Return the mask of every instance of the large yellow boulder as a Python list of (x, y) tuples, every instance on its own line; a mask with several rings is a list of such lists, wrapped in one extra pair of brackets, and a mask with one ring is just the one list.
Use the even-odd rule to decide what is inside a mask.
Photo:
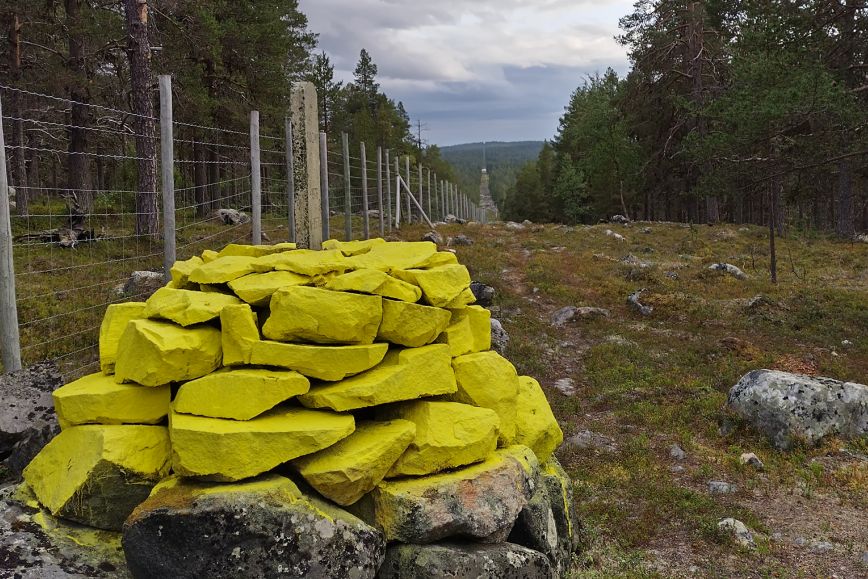
[(253, 347), (260, 339), (259, 330), (257, 324), (257, 317), (250, 306), (245, 304), (227, 306), (222, 309), (220, 315), (223, 365), (228, 366), (245, 365), (251, 363), (251, 359)]
[(381, 296), (407, 302), (415, 302), (419, 300), (422, 294), (419, 288), (395, 278), (382, 271), (371, 269), (359, 269), (333, 278), (327, 281), (325, 288), (330, 290), (339, 291), (356, 292)]
[(334, 239), (323, 242), (322, 247), (325, 250), (340, 250), (346, 257), (367, 253), (375, 246), (382, 245), (387, 242), (381, 238), (375, 238), (367, 240), (339, 241)]
[(241, 368), (232, 370), (218, 371), (186, 383), (179, 390), (174, 401), (174, 412), (216, 418), (223, 418), (237, 420), (249, 420), (271, 409), (277, 405), (309, 390), (309, 380), (297, 372), (281, 370), (282, 371), (253, 368)]
[(287, 271), (271, 271), (273, 272), (251, 274), (229, 282), (229, 288), (240, 298), (245, 302), (254, 306), (266, 306), (270, 303), (272, 295), (279, 289), (291, 286), (309, 285), (313, 282), (310, 277), (297, 274)]
[(347, 346), (323, 346), (285, 343), (269, 341), (261, 341), (253, 345), (251, 364), (285, 368), (294, 370), (308, 377), (320, 380), (335, 381), (341, 380), (348, 376), (360, 373), (372, 368), (382, 361), (388, 349), (388, 344), (381, 343)]
[(449, 309), (455, 309), (464, 308), (470, 304), (474, 303), (476, 301), (476, 297), (470, 288), (465, 288), (460, 294), (443, 306)]
[(462, 294), (464, 290), (469, 288), (471, 281), (469, 273), (465, 266), (458, 264), (451, 264), (425, 269), (413, 269), (395, 270), (391, 273), (399, 279), (415, 285), (421, 288), (424, 300), (430, 305), (437, 307), (446, 307)]
[(228, 305), (234, 305), (242, 303), (238, 298), (220, 293), (211, 293), (164, 287), (157, 290), (147, 301), (143, 317), (154, 318), (164, 318), (175, 322), (185, 327), (210, 321), (219, 317), (221, 309)]
[(354, 433), (336, 444), (314, 454), (302, 457), (293, 461), (293, 465), (310, 485), (322, 495), (343, 506), (353, 504), (382, 481), (388, 471), (415, 438), (416, 428), (413, 423), (405, 420), (393, 420), (386, 422), (373, 422), (358, 424)]
[(259, 257), (293, 250), (297, 247), (295, 243), (284, 242), (272, 245), (260, 245), (256, 246), (252, 245), (233, 244), (229, 244), (218, 252), (219, 257), (232, 256)]
[(493, 351), (488, 351), (464, 355), (456, 358), (452, 362), (458, 389), (457, 393), (451, 396), (451, 400), (494, 410), (500, 418), (499, 439), (504, 446), (511, 444), (516, 435), (516, 405), (519, 389), (518, 375), (514, 367), (509, 361)]
[(433, 345), (425, 347), (390, 351), (380, 365), (369, 371), (334, 383), (313, 388), (310, 392), (298, 398), (302, 405), (312, 408), (330, 408), (337, 411), (346, 411), (432, 396), (444, 395), (456, 392), (455, 380), (451, 369), (448, 348), (443, 345)]
[(351, 434), (355, 428), (353, 416), (296, 408), (278, 408), (249, 421), (240, 421), (201, 417), (171, 412), (170, 417), (170, 429), (174, 472), (182, 476), (194, 476), (217, 481), (235, 481), (258, 475), (288, 461), (326, 448)]
[(221, 331), (208, 325), (191, 328), (183, 328), (171, 323), (152, 320), (132, 320), (128, 325), (119, 343), (119, 352), (115, 368), (115, 379), (118, 383), (133, 382), (146, 386), (156, 386), (194, 379), (205, 375), (220, 367), (222, 360)]
[(302, 249), (294, 251), (274, 254), (258, 258), (254, 264), (255, 271), (262, 273), (274, 270), (279, 271), (290, 271), (300, 275), (313, 276), (336, 272), (342, 273), (354, 267), (352, 265), (340, 250), (325, 250), (321, 251)]
[(102, 372), (108, 375), (113, 373), (117, 354), (118, 343), (129, 321), (144, 318), (145, 302), (130, 302), (118, 304), (111, 304), (107, 308), (101, 324), (99, 338), (100, 367)]
[(170, 269), (172, 287), (180, 289), (188, 289), (189, 281), (189, 277), (192, 272), (205, 263), (203, 259), (197, 256), (184, 261), (176, 261)]
[(41, 504), (54, 515), (99, 528), (114, 530), (121, 530), (124, 521), (134, 508), (146, 498), (155, 484), (169, 474), (170, 458), (170, 443), (167, 429), (159, 426), (101, 425), (85, 425), (65, 429), (44, 447), (23, 472), (24, 479), (31, 488)]
[(220, 284), (225, 283), (254, 272), (253, 265), (256, 258), (247, 256), (239, 256), (230, 255), (223, 256), (202, 265), (191, 272), (189, 276), (190, 283), (207, 284)]
[(389, 300), (383, 300), (383, 316), (376, 339), (412, 348), (424, 346), (435, 341), (450, 323), (451, 313), (447, 310), (412, 303)]
[(445, 265), (459, 264), (458, 259), (456, 254), (449, 251), (441, 251), (436, 253), (414, 268), (419, 269), (428, 269)]
[(388, 272), (395, 270), (400, 270), (420, 267), (428, 262), (437, 252), (437, 247), (433, 242), (424, 241), (422, 242), (393, 242), (374, 245), (369, 252), (347, 258), (353, 269), (375, 269)]
[(279, 289), (272, 297), (269, 316), (262, 328), (265, 338), (282, 341), (347, 344), (370, 344), (375, 340), (382, 317), (382, 298), (303, 286)]
[(52, 393), (55, 410), (59, 422), (64, 426), (86, 424), (158, 424), (168, 413), (171, 394), (169, 385), (150, 388), (136, 385), (117, 384), (112, 376), (97, 373), (89, 375), (63, 386)]
[(464, 308), (451, 310), (451, 317), (449, 325), (439, 337), (436, 342), (448, 344), (453, 358), (465, 354), (489, 350), (491, 345), (490, 312), (479, 306), (471, 306)]
[(528, 376), (520, 376), (518, 398), (515, 406), (517, 411), (515, 444), (525, 445), (532, 449), (542, 463), (547, 461), (563, 441), (563, 433), (552, 411), (545, 394), (536, 380)]
[(390, 470), (386, 477), (426, 475), (461, 466), (483, 461), (496, 449), (500, 421), (496, 413), (491, 410), (453, 402), (427, 401), (416, 401), (381, 410), (382, 417), (408, 420), (416, 424), (416, 436), (411, 444)]

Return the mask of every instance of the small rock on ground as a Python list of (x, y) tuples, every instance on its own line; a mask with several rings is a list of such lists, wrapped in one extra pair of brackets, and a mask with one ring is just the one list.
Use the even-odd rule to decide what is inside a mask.
[(449, 238), (447, 245), (452, 246), (470, 246), (474, 243), (472, 239), (462, 234), (454, 237)]
[(731, 533), (739, 544), (743, 547), (752, 549), (756, 547), (753, 534), (742, 521), (732, 518), (726, 518), (718, 522), (718, 527), (722, 530)]
[(676, 460), (683, 460), (687, 458), (687, 454), (678, 444), (674, 444), (670, 446), (669, 451), (670, 457)]
[(491, 328), (491, 348), (502, 355), (504, 355), (508, 346), (509, 340), (509, 336), (499, 320), (491, 318), (490, 322)]
[(762, 471), (764, 468), (764, 463), (759, 459), (755, 453), (742, 453), (740, 457), (740, 463), (744, 465), (748, 465), (754, 468), (759, 471)]
[(429, 241), (434, 243), (441, 246), (444, 242), (443, 238), (438, 232), (434, 231), (430, 231), (421, 236), (421, 241)]
[(573, 396), (576, 392), (576, 388), (575, 381), (570, 378), (563, 378), (558, 380), (554, 384), (554, 388), (566, 396)]
[(615, 453), (618, 449), (616, 443), (612, 438), (586, 430), (577, 433), (565, 441), (566, 446), (575, 448), (593, 450), (609, 453)]
[(736, 485), (722, 481), (708, 481), (708, 489), (711, 494), (730, 494), (736, 492), (737, 488)]
[(473, 281), (470, 285), (470, 288), (476, 298), (476, 304), (486, 308), (491, 306), (496, 295), (496, 291), (493, 287), (480, 282)]

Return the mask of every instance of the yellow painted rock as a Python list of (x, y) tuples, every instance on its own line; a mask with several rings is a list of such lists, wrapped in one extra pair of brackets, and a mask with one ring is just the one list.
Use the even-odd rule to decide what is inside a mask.
[(490, 312), (479, 306), (471, 306), (465, 308), (451, 310), (451, 319), (449, 324), (442, 334), (438, 337), (437, 342), (450, 345), (451, 356), (455, 357), (470, 353), (485, 351), (489, 349), (491, 344)]
[(238, 369), (215, 372), (201, 378), (188, 382), (181, 386), (174, 400), (174, 410), (179, 413), (191, 414), (208, 417), (241, 420), (249, 420), (271, 409), (282, 402), (309, 390), (309, 380), (297, 372), (249, 368)]
[(434, 342), (447, 327), (452, 316), (448, 310), (406, 302), (387, 300), (383, 300), (383, 318), (378, 332), (377, 339), (412, 348), (423, 346)]
[(113, 374), (117, 353), (118, 343), (129, 321), (144, 318), (145, 302), (130, 302), (118, 304), (111, 304), (107, 308), (100, 327), (99, 343), (100, 363), (101, 371), (106, 374)]
[(417, 302), (422, 296), (421, 290), (415, 286), (397, 279), (379, 270), (367, 269), (360, 269), (333, 278), (325, 283), (325, 288), (336, 291), (358, 292), (386, 297), (407, 302)]
[(373, 422), (358, 424), (353, 434), (325, 450), (294, 460), (293, 465), (311, 486), (324, 496), (338, 504), (346, 506), (354, 503), (371, 490), (383, 479), (388, 471), (415, 438), (416, 426), (411, 422), (400, 419), (386, 422)]
[(168, 414), (171, 393), (168, 385), (150, 388), (136, 385), (117, 384), (113, 377), (99, 373), (89, 375), (63, 386), (52, 393), (55, 409), (58, 419), (64, 426), (86, 424), (157, 424)]
[(159, 386), (173, 382), (184, 381), (201, 377), (220, 367), (222, 359), (221, 331), (208, 325), (194, 328), (183, 328), (171, 323), (152, 320), (132, 320), (128, 325), (119, 343), (119, 352), (115, 370), (115, 380), (119, 383), (131, 381), (146, 386)]
[(254, 272), (253, 263), (256, 258), (248, 256), (239, 256), (230, 255), (223, 256), (202, 265), (191, 272), (189, 276), (189, 281), (193, 283), (206, 284), (222, 284), (244, 276)]
[(208, 263), (220, 257), (218, 252), (208, 249), (207, 249), (202, 252), (201, 257), (204, 263)]
[(257, 323), (257, 317), (250, 306), (245, 304), (227, 306), (222, 309), (220, 315), (223, 365), (230, 366), (250, 364), (254, 344), (261, 340)]
[(184, 289), (188, 286), (190, 274), (196, 269), (205, 263), (202, 258), (196, 256), (184, 261), (176, 261), (170, 269), (170, 274), (174, 288)]
[(379, 366), (369, 371), (332, 384), (315, 387), (307, 394), (299, 397), (300, 403), (309, 408), (330, 408), (337, 411), (346, 411), (456, 392), (455, 380), (451, 370), (448, 348), (443, 345), (433, 345), (425, 347), (390, 351)]
[(232, 244), (227, 245), (218, 253), (219, 257), (232, 256), (260, 257), (277, 253), (295, 250), (297, 246), (293, 243), (280, 243), (272, 245), (260, 245), (256, 246), (252, 245)]
[(270, 315), (263, 326), (263, 334), (266, 338), (283, 341), (304, 341), (317, 343), (356, 344), (370, 344), (375, 340), (382, 317), (382, 298), (303, 286), (282, 288), (273, 295), (270, 307)]
[(476, 297), (470, 288), (465, 288), (460, 294), (444, 306), (449, 309), (458, 309), (463, 308), (470, 304), (474, 303), (476, 301)]
[(451, 400), (494, 410), (500, 418), (499, 439), (502, 445), (510, 445), (516, 434), (516, 405), (519, 389), (519, 383), (517, 373), (514, 367), (509, 361), (493, 351), (489, 351), (464, 355), (456, 358), (452, 362), (458, 387), (457, 393), (451, 396)]
[(158, 426), (107, 425), (86, 425), (65, 429), (44, 447), (23, 472), (24, 479), (34, 492), (40, 503), (54, 515), (102, 529), (121, 530), (124, 521), (134, 508), (146, 498), (155, 484), (168, 475), (170, 463), (170, 444), (167, 428)]
[(209, 293), (163, 287), (156, 291), (147, 301), (144, 316), (151, 318), (164, 318), (175, 322), (185, 327), (210, 321), (218, 317), (223, 307), (242, 303), (238, 298), (220, 293)]
[(290, 271), (299, 275), (312, 276), (335, 272), (341, 273), (354, 268), (340, 250), (326, 250), (320, 251), (303, 249), (289, 252), (284, 252), (265, 256), (257, 259), (253, 266), (256, 271), (262, 273), (275, 270), (280, 271)]
[(348, 258), (348, 262), (352, 265), (352, 269), (375, 269), (383, 271), (401, 270), (414, 268), (422, 266), (437, 253), (437, 245), (431, 242), (426, 241), (422, 242), (393, 242), (375, 245), (366, 253)]
[(428, 269), (445, 265), (459, 264), (456, 254), (449, 251), (441, 251), (436, 253), (422, 263), (417, 266), (416, 269)]
[(417, 401), (382, 410), (383, 417), (409, 420), (416, 425), (416, 437), (409, 447), (390, 470), (386, 477), (426, 475), (461, 466), (483, 461), (496, 449), (499, 424), (498, 414), (491, 410), (453, 402), (427, 401)]
[(392, 272), (394, 276), (409, 283), (416, 285), (421, 288), (424, 300), (430, 305), (437, 307), (445, 307), (458, 297), (463, 291), (469, 287), (471, 281), (469, 273), (465, 266), (457, 264), (439, 266), (426, 270), (416, 269), (396, 270)]
[(516, 421), (517, 425), (515, 443), (530, 447), (542, 462), (547, 461), (563, 441), (563, 433), (538, 382), (533, 378), (522, 375), (519, 379), (519, 392), (516, 407), (517, 412)]
[(386, 354), (389, 344), (382, 343), (347, 346), (326, 346), (291, 344), (269, 341), (261, 341), (253, 345), (251, 364), (279, 367), (294, 370), (306, 376), (319, 380), (334, 381), (341, 380), (348, 376), (363, 372), (379, 364)]
[(367, 253), (375, 246), (384, 244), (387, 242), (380, 238), (375, 238), (368, 240), (359, 240), (344, 242), (332, 239), (323, 242), (322, 247), (325, 250), (339, 250), (347, 257)]
[(326, 448), (351, 434), (355, 428), (353, 416), (303, 409), (278, 408), (251, 420), (240, 421), (201, 417), (176, 413), (170, 413), (170, 429), (174, 472), (182, 476), (196, 476), (218, 481), (236, 481), (266, 472), (285, 462)]
[(271, 271), (273, 272), (251, 274), (229, 282), (229, 288), (240, 298), (247, 303), (256, 306), (267, 306), (273, 294), (279, 289), (292, 286), (307, 285), (313, 282), (310, 277), (297, 274), (287, 271)]

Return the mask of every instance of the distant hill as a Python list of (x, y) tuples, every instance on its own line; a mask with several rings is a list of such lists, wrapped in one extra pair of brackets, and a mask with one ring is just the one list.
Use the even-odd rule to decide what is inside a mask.
[(543, 146), (543, 141), (493, 142), (479, 142), (440, 147), (441, 156), (455, 168), (460, 186), (464, 189), (475, 193), (478, 189), (483, 161), (483, 147), (485, 150), (486, 165), (490, 176), (491, 194), (499, 206), (506, 191), (514, 182), (519, 169), (528, 162), (536, 159)]

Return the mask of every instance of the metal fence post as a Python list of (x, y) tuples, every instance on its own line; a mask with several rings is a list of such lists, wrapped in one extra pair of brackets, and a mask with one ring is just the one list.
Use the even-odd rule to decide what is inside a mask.
[(170, 270), (176, 260), (175, 196), (174, 185), (174, 157), (172, 80), (170, 75), (159, 76), (160, 94), (161, 155), (162, 196), (163, 204), (164, 275), (167, 282), (171, 279)]
[(370, 233), (368, 209), (368, 179), (366, 153), (366, 146), (364, 142), (362, 142), (360, 148), (360, 159), (362, 174), (362, 193), (363, 231), (364, 239), (370, 239)]
[(345, 241), (352, 241), (352, 203), (351, 178), (348, 134), (344, 132), (342, 135), (342, 148), (343, 156), (344, 176), (345, 198), (344, 202), (345, 206), (345, 223), (344, 227), (345, 231)]
[(428, 191), (427, 200), (427, 208), (429, 217), (434, 220), (432, 212), (432, 191), (431, 189), (432, 177), (430, 168), (426, 169), (427, 177), (427, 187)]
[(384, 205), (383, 207), (383, 171), (382, 169), (383, 153), (382, 147), (378, 146), (377, 151), (377, 182), (378, 204), (379, 230), (379, 234), (381, 238), (385, 236)]
[(327, 134), (321, 131), (320, 136), (320, 171), (321, 195), (322, 240), (326, 240), (330, 239), (330, 220), (329, 197), (330, 193), (329, 188), (328, 157)]
[(287, 187), (287, 196), (289, 241), (295, 243), (296, 241), (295, 197), (294, 161), (293, 156), (293, 130), (291, 118), (287, 117), (285, 120), (285, 141), (286, 163)]
[(261, 202), (261, 175), (260, 140), (259, 111), (251, 111), (250, 116), (250, 149), (251, 171), (251, 201), (252, 223), (252, 245), (260, 245), (262, 241)]
[[(405, 184), (408, 191), (412, 190), (411, 189), (411, 181), (410, 162), (410, 158), (408, 154), (405, 158), (405, 170), (406, 180)], [(409, 195), (406, 198), (406, 220), (405, 220), (407, 224), (412, 224), (412, 208), (410, 200)]]
[(3, 371), (7, 373), (20, 370), (22, 366), (21, 362), (20, 341), (17, 311), (14, 266), (13, 244), (9, 200), (9, 192), (2, 118), (2, 104), (0, 104), (0, 355), (2, 353)]
[[(418, 189), (419, 197), (418, 202), (420, 206), (420, 214), (425, 212), (421, 207), (424, 207), (423, 196), (423, 168), (421, 164), (417, 164), (418, 174)], [(421, 221), (421, 214), (420, 216), (420, 223)]]
[(392, 232), (392, 197), (391, 186), (392, 188), (391, 176), (390, 149), (385, 150), (385, 169), (386, 175), (385, 179), (386, 185), (386, 209), (387, 215), (388, 231)]
[(394, 215), (395, 223), (395, 227), (399, 229), (400, 227), (401, 210), (400, 201), (401, 197), (400, 184), (400, 160), (399, 155), (396, 155), (394, 160), (395, 168), (395, 211)]

